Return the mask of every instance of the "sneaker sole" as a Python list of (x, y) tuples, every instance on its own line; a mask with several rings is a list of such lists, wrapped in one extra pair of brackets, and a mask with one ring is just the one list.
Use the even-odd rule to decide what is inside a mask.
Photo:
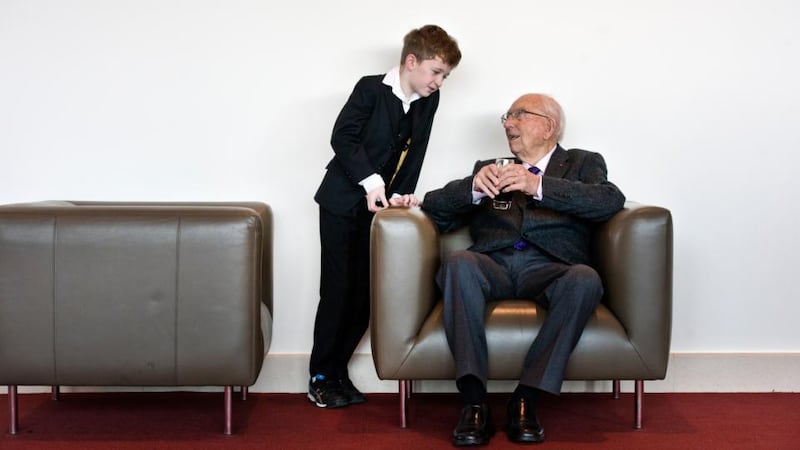
[(319, 402), (313, 394), (307, 392), (307, 397), (310, 402), (321, 408), (326, 408), (330, 409), (343, 407), (349, 404), (346, 400), (340, 404), (335, 403), (331, 404), (327, 404)]

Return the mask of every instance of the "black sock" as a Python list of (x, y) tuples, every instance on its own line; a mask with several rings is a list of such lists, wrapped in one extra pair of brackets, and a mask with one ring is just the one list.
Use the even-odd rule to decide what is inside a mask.
[(513, 398), (519, 398), (524, 399), (532, 405), (535, 405), (537, 400), (539, 391), (535, 388), (525, 385), (519, 384), (515, 390), (513, 394)]
[(465, 405), (486, 403), (487, 397), (487, 393), (486, 388), (479, 378), (473, 375), (465, 375), (457, 380), (457, 386), (461, 394), (462, 400)]

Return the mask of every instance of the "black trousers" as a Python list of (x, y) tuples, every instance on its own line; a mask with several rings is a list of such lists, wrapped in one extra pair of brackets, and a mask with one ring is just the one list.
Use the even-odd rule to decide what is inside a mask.
[(595, 269), (582, 264), (570, 265), (552, 261), (530, 244), (526, 249), (519, 251), (510, 248), (496, 251), (487, 255), (466, 250), (452, 252), (445, 259), (438, 275), (438, 282), (444, 297), (444, 320), (447, 339), (456, 364), (456, 379), (471, 374), (486, 384), (488, 373), (488, 351), (485, 330), (485, 311), (487, 302), (499, 299), (532, 299), (547, 309), (548, 314), (537, 336), (531, 345), (522, 366), (521, 384), (559, 395), (568, 358), (583, 332), (585, 324), (601, 300), (603, 293), (602, 283)]
[(345, 215), (336, 215), (320, 207), (321, 274), (320, 287), (320, 296), (314, 328), (314, 340), (309, 367), (311, 376), (318, 374), (341, 379), (348, 378), (348, 362), (366, 331), (369, 323), (369, 254), (370, 228), (374, 214), (366, 209), (366, 202), (360, 202), (358, 206)]

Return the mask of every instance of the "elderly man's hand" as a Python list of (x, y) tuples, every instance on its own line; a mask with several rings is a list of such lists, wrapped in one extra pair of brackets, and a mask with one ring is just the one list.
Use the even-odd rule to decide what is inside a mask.
[(539, 185), (541, 181), (541, 176), (533, 174), (520, 164), (511, 164), (501, 168), (497, 184), (498, 188), (503, 192), (521, 191), (527, 195), (535, 195), (538, 190)]
[(473, 179), (473, 190), (477, 192), (481, 192), (494, 199), (500, 192), (498, 185), (500, 172), (500, 168), (493, 164), (489, 164), (482, 167), (475, 175)]

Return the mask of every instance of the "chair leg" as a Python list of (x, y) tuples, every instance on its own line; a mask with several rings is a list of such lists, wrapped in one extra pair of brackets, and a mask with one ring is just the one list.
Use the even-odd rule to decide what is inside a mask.
[(612, 398), (616, 400), (618, 400), (620, 396), (620, 387), (621, 383), (619, 379), (614, 379), (616, 380), (612, 380)]
[(411, 381), (409, 380), (399, 380), (399, 388), (400, 410), (401, 428), (408, 428), (408, 399), (410, 395)]
[(225, 386), (224, 391), (224, 435), (232, 435), (232, 396), (233, 386)]
[(61, 400), (60, 399), (60, 386), (58, 385), (52, 385), (51, 388), (51, 399), (55, 401)]
[(635, 380), (634, 409), (635, 419), (635, 423), (634, 425), (635, 429), (642, 429), (642, 414), (643, 398), (643, 394), (644, 380)]
[(242, 401), (246, 401), (247, 400), (248, 392), (248, 387), (246, 386), (241, 386), (241, 399)]
[(9, 431), (11, 435), (16, 435), (18, 431), (18, 410), (17, 385), (9, 385), (8, 388), (9, 419)]

